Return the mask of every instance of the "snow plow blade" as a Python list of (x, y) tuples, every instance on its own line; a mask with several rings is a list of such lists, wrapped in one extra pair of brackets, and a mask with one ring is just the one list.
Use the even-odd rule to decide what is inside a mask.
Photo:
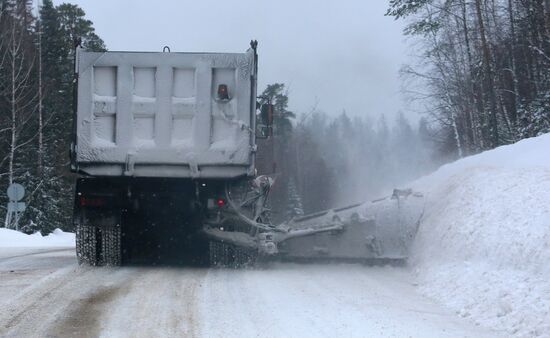
[(391, 197), (337, 209), (333, 209), (293, 219), (284, 226), (288, 228), (286, 238), (278, 243), (278, 252), (281, 258), (296, 260), (319, 259), (381, 261), (404, 261), (408, 257), (409, 249), (416, 232), (423, 213), (424, 201), (422, 194), (414, 193), (410, 190), (399, 190), (395, 189)]

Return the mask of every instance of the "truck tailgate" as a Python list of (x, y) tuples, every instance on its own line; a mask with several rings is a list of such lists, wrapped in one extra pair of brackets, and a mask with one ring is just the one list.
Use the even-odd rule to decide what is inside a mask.
[[(94, 175), (115, 176), (119, 175), (159, 177), (199, 177), (226, 178), (252, 174), (254, 168), (255, 88), (255, 53), (252, 49), (244, 53), (208, 53), (86, 52), (79, 50), (77, 54), (78, 100), (76, 116), (76, 137), (74, 151), (75, 163), (79, 171)], [(221, 84), (226, 86), (229, 97), (224, 99), (218, 92)]]

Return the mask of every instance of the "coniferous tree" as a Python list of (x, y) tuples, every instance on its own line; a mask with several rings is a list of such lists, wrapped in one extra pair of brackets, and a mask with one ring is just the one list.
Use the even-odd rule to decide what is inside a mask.
[[(27, 208), (20, 221), (24, 231), (31, 232), (40, 230), (48, 233), (56, 227), (71, 229), (70, 216), (71, 212), (73, 179), (68, 170), (68, 153), (71, 135), (74, 76), (74, 38), (81, 35), (84, 47), (98, 51), (105, 50), (104, 42), (95, 34), (91, 21), (87, 20), (84, 13), (78, 6), (65, 4), (55, 7), (50, 0), (44, 0), (36, 18), (32, 11), (32, 1), (1, 0), (0, 5), (0, 141), (0, 190), (4, 191), (10, 182), (22, 183), (26, 188), (25, 200)], [(0, 209), (4, 208), (6, 196), (0, 193)]]
[(273, 135), (265, 142), (261, 142), (263, 151), (269, 153), (264, 160), (271, 159), (272, 167), (269, 173), (275, 175), (275, 179), (276, 183), (271, 193), (271, 198), (273, 213), (272, 213), (274, 221), (282, 221), (285, 217), (285, 213), (288, 197), (288, 190), (290, 166), (288, 159), (290, 156), (290, 140), (293, 129), (292, 121), (295, 117), (294, 113), (288, 110), (288, 95), (285, 89), (285, 85), (280, 83), (269, 84), (259, 97), (259, 101), (260, 105), (269, 103), (274, 105), (273, 118)]
[(37, 219), (35, 223), (45, 231), (50, 231), (57, 227), (71, 225), (73, 178), (69, 171), (69, 161), (68, 154), (72, 135), (72, 129), (74, 86), (74, 66), (75, 40), (81, 39), (83, 48), (95, 51), (105, 51), (105, 46), (102, 40), (96, 35), (91, 21), (86, 19), (84, 11), (76, 5), (63, 3), (55, 8), (50, 0), (45, 0), (40, 12), (45, 39), (42, 40), (42, 56), (44, 64), (44, 107), (46, 119), (44, 130), (44, 137), (47, 150), (45, 158), (44, 173), (44, 179), (41, 183), (41, 188), (35, 204), (42, 206), (35, 209), (37, 213)]
[[(4, 144), (0, 149), (0, 185), (3, 192), (10, 183), (24, 183), (24, 179), (29, 176), (29, 168), (25, 163), (29, 158), (28, 149), (34, 138), (33, 117), (37, 107), (35, 81), (35, 58), (32, 27), (34, 19), (31, 13), (31, 1), (3, 1), (0, 10), (0, 131), (0, 142)], [(4, 224), (11, 227), (6, 216)]]

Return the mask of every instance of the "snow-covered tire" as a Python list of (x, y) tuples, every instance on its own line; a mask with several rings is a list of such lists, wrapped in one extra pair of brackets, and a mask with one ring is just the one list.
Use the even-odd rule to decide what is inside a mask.
[(251, 249), (238, 247), (234, 245), (216, 241), (209, 241), (209, 248), (210, 266), (224, 268), (237, 268), (250, 267), (255, 264), (257, 256), (257, 252)]
[(102, 265), (113, 266), (120, 266), (122, 261), (121, 234), (121, 228), (117, 224), (112, 226), (106, 226), (101, 228), (101, 243), (102, 247), (101, 256), (101, 261)]
[(235, 246), (234, 251), (235, 266), (239, 268), (242, 267), (251, 267), (255, 265), (257, 258), (257, 251), (252, 250), (247, 248), (236, 247)]
[(209, 262), (211, 267), (219, 267), (224, 266), (228, 259), (224, 253), (224, 244), (220, 242), (216, 241), (210, 241), (209, 244)]
[(94, 266), (99, 265), (98, 248), (98, 231), (97, 227), (90, 225), (76, 224), (76, 245), (77, 259), (79, 264), (88, 264)]
[(76, 223), (76, 243), (77, 259), (79, 264), (88, 264), (92, 266), (100, 266), (104, 265), (113, 266), (120, 266), (122, 262), (121, 233), (121, 227), (116, 222), (116, 218), (111, 216), (102, 218), (100, 220), (94, 219), (92, 221), (83, 217)]

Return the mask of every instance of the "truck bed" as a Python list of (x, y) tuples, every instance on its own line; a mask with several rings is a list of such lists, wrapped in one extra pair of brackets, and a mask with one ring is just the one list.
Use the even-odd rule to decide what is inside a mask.
[[(89, 52), (78, 50), (76, 68), (78, 75), (78, 82), (75, 137), (73, 151), (73, 168), (79, 172), (97, 176), (174, 177), (229, 178), (254, 174), (255, 137), (256, 53), (251, 49), (244, 53), (215, 53)], [(221, 100), (218, 91), (220, 85), (225, 85), (230, 98)]]

